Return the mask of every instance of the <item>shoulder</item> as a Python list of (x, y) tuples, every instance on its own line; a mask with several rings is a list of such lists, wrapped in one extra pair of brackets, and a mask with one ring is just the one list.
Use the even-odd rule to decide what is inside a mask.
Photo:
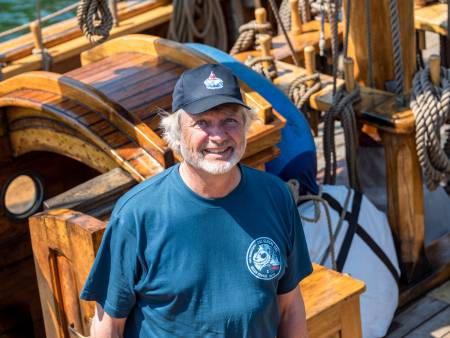
[(138, 184), (128, 191), (117, 201), (113, 212), (113, 216), (117, 216), (129, 213), (130, 210), (141, 210), (147, 208), (139, 208), (139, 206), (147, 206), (152, 205), (152, 201), (156, 203), (161, 192), (171, 187), (169, 181), (175, 170), (179, 167), (175, 165), (152, 177)]

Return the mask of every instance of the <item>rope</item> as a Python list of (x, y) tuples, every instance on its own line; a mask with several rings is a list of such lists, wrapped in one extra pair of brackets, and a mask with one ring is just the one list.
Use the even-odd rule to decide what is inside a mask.
[(365, 13), (366, 25), (367, 47), (368, 60), (367, 75), (367, 82), (369, 86), (369, 87), (373, 88), (375, 87), (373, 74), (373, 57), (372, 44), (371, 15), (371, 0), (365, 0)]
[(333, 96), (335, 95), (337, 86), (337, 79), (338, 63), (339, 51), (338, 28), (338, 18), (340, 5), (338, 0), (328, 0), (329, 4), (329, 9), (327, 13), (331, 28), (331, 45), (333, 64), (333, 68), (332, 72), (333, 78)]
[[(297, 108), (302, 111), (308, 110), (308, 107), (304, 105), (308, 102), (310, 97), (315, 93), (321, 89), (320, 74), (316, 73), (311, 75), (307, 75), (303, 74), (296, 78), (290, 85), (288, 90), (288, 94), (289, 98), (293, 101)], [(307, 84), (310, 80), (315, 82), (312, 86), (308, 86)]]
[[(273, 79), (277, 77), (277, 72), (276, 67), (273, 56), (262, 56), (254, 57), (250, 56), (245, 62), (245, 66), (246, 65), (252, 69), (268, 79), (269, 81), (273, 81)], [(269, 67), (264, 67), (264, 63), (268, 63), (267, 62), (269, 63)]]
[(283, 23), (281, 20), (277, 6), (274, 0), (269, 0), (269, 2), (273, 12), (278, 25), (281, 29), (288, 45), (292, 58), (294, 62), (295, 66), (300, 66), (298, 59), (291, 42), (289, 36)]
[(232, 55), (248, 50), (253, 49), (258, 36), (257, 32), (266, 32), (272, 28), (270, 23), (259, 24), (254, 20), (240, 26), (239, 31), (240, 34), (229, 53)]
[(105, 0), (81, 0), (77, 9), (77, 16), (79, 27), (92, 44), (99, 44), (105, 41), (109, 37), (109, 33), (113, 25), (113, 18), (109, 8)]
[[(299, 205), (301, 202), (311, 200), (314, 204), (314, 212), (315, 216), (311, 219), (305, 217), (300, 214), (301, 219), (312, 223), (316, 223), (320, 218), (320, 202), (324, 207), (327, 222), (327, 226), (330, 243), (326, 251), (326, 256), (331, 255), (331, 261), (333, 270), (337, 270), (336, 260), (335, 253), (335, 234), (333, 234), (332, 225), (329, 208), (327, 201), (322, 198), (322, 187), (320, 187), (319, 195), (314, 195), (310, 194), (302, 196), (300, 196), (299, 192), (300, 184), (296, 179), (291, 179), (286, 183), (293, 196), (296, 205)], [(341, 219), (338, 221), (341, 222)]]
[(440, 133), (441, 127), (450, 119), (450, 70), (441, 67), (441, 83), (437, 86), (433, 86), (430, 77), (430, 69), (427, 67), (415, 74), (413, 81), (413, 88), (411, 102), (411, 108), (415, 117), (416, 129), (416, 147), (419, 160), (427, 188), (432, 191), (436, 189), (441, 182), (449, 181), (450, 177), (450, 131), (447, 129), (447, 138), (443, 148), (441, 145), (441, 138)]
[(356, 157), (358, 145), (358, 135), (355, 114), (353, 110), (353, 104), (360, 99), (360, 89), (357, 84), (355, 88), (351, 93), (347, 93), (343, 86), (338, 90), (333, 100), (333, 104), (324, 116), (324, 127), (323, 142), (325, 161), (325, 177), (324, 182), (327, 184), (335, 184), (337, 167), (336, 153), (334, 135), (334, 121), (339, 118), (344, 131), (346, 156), (346, 160), (350, 187), (359, 191), (361, 190), (356, 163)]
[(400, 37), (400, 27), (398, 9), (397, 0), (389, 0), (389, 5), (391, 26), (392, 42), (393, 46), (394, 68), (395, 77), (394, 84), (394, 88), (389, 88), (387, 89), (397, 94), (403, 94), (403, 70), (402, 51)]
[(221, 6), (219, 0), (173, 0), (173, 12), (171, 21), (169, 27), (168, 38), (180, 42), (197, 42), (200, 40), (206, 44), (214, 46), (222, 50), (227, 50), (227, 30)]

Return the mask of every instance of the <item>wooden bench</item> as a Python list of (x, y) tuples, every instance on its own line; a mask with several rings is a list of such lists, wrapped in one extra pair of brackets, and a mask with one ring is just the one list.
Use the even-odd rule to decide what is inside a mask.
[[(94, 313), (94, 302), (79, 301), (79, 293), (93, 263), (95, 255), (99, 247), (106, 223), (81, 212), (64, 209), (57, 209), (38, 214), (30, 218), (30, 229), (38, 281), (40, 296), (44, 317), (46, 334), (48, 338), (59, 337), (70, 337), (70, 331), (69, 326), (86, 337), (89, 333), (90, 320)], [(346, 275), (335, 272), (318, 265), (314, 265), (314, 272), (300, 283), (306, 307), (307, 323), (310, 338), (362, 338), (359, 301), (359, 296), (365, 289), (364, 283)]]

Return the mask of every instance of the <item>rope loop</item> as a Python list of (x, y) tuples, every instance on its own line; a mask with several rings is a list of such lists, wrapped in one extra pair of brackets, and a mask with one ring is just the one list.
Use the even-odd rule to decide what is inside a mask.
[[(313, 73), (315, 74), (307, 75), (303, 74), (296, 78), (290, 85), (288, 91), (288, 96), (294, 103), (299, 110), (303, 111), (307, 110), (306, 104), (311, 96), (312, 95), (321, 89), (320, 73)], [(312, 86), (308, 86), (307, 84), (310, 80), (314, 83)]]
[(258, 30), (260, 32), (268, 33), (271, 29), (271, 25), (269, 22), (260, 24), (254, 20), (239, 26), (239, 32), (240, 34), (229, 53), (233, 55), (244, 51), (253, 49), (254, 46), (258, 38), (259, 34), (257, 34)]
[(105, 0), (81, 0), (77, 10), (77, 17), (80, 28), (89, 41), (94, 44), (99, 44), (105, 41), (109, 36), (110, 31), (113, 26), (114, 20), (109, 8)]
[(448, 69), (441, 68), (440, 84), (435, 87), (431, 81), (430, 68), (426, 67), (416, 73), (413, 79), (413, 87), (410, 106), (415, 117), (416, 131), (415, 137), (417, 153), (424, 177), (425, 183), (429, 190), (434, 190), (439, 186), (442, 181), (444, 183), (450, 180), (450, 130), (447, 130), (446, 140), (444, 144), (441, 139), (441, 129), (450, 120), (450, 75)]
[[(258, 73), (265, 77), (270, 81), (274, 81), (272, 80), (277, 77), (277, 71), (273, 56), (259, 56), (255, 57), (249, 56), (249, 58), (245, 61), (245, 65), (246, 65), (251, 68)], [(269, 63), (269, 67), (264, 67), (264, 63)]]
[(335, 125), (335, 120), (339, 118), (344, 131), (346, 159), (350, 187), (361, 192), (361, 187), (357, 170), (357, 165), (356, 160), (358, 145), (358, 133), (355, 114), (353, 108), (353, 104), (360, 100), (360, 88), (357, 83), (353, 92), (348, 93), (343, 86), (338, 89), (333, 100), (333, 104), (324, 116), (324, 127), (323, 142), (325, 161), (325, 177), (324, 182), (327, 184), (335, 184), (337, 168), (337, 161), (334, 135)]

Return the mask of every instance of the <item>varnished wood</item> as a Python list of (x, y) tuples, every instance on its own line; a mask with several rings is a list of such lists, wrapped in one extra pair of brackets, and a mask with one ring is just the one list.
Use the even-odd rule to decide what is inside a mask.
[[(257, 7), (255, 10), (255, 19), (258, 24), (263, 24), (267, 22), (267, 12), (265, 8), (261, 7)], [(261, 34), (266, 33), (262, 30), (259, 30), (260, 35)]]
[(416, 8), (414, 12), (415, 21), (415, 28), (420, 30), (433, 32), (445, 36), (447, 35), (447, 4), (441, 3), (436, 2), (420, 8)]
[[(306, 46), (304, 52), (305, 65), (306, 75), (311, 75), (315, 73), (316, 72), (316, 68), (315, 51), (313, 46)], [(313, 81), (309, 80), (307, 84), (310, 88), (313, 84)]]
[[(373, 75), (376, 89), (385, 89), (385, 82), (394, 79), (394, 70), (393, 55), (389, 6), (389, 0), (382, 0), (378, 1), (371, 1), (372, 52), (373, 60), (377, 60), (373, 64)], [(349, 36), (349, 56), (353, 58), (355, 63), (355, 76), (356, 80), (363, 84), (368, 85), (367, 79), (368, 53), (366, 30), (362, 27), (366, 27), (364, 11), (365, 1), (351, 1), (351, 20)], [(398, 1), (398, 8), (400, 27), (400, 37), (402, 48), (402, 54), (404, 78), (404, 89), (407, 93), (411, 88), (412, 78), (415, 71), (415, 47), (414, 22), (414, 5), (412, 1)], [(347, 1), (344, 1), (344, 7), (347, 8)]]
[(299, 5), (298, 0), (289, 0), (290, 9), (291, 15), (291, 33), (294, 35), (298, 35), (303, 33), (302, 24), (302, 23), (299, 12)]
[(354, 63), (352, 59), (350, 58), (345, 58), (344, 61), (344, 67), (345, 85), (347, 92), (351, 92), (353, 91), (355, 87), (354, 68)]
[(32, 36), (34, 48), (38, 50), (42, 50), (44, 47), (42, 37), (41, 27), (37, 21), (32, 21), (29, 26)]
[[(291, 40), (294, 50), (298, 58), (302, 61), (304, 54), (304, 49), (308, 46), (313, 46), (317, 53), (319, 52), (320, 30), (320, 21), (313, 20), (302, 24), (302, 34), (294, 34), (289, 31), (289, 36)], [(283, 35), (278, 35), (273, 38), (272, 43), (272, 55), (278, 60), (293, 63), (292, 60), (291, 53), (285, 38)], [(331, 44), (331, 31), (329, 23), (325, 23), (324, 35), (326, 48), (330, 48)], [(339, 40), (342, 40), (342, 25), (338, 24), (338, 36)]]
[[(67, 337), (67, 325), (73, 324), (77, 330), (85, 335), (89, 333), (89, 321), (94, 313), (93, 304), (79, 301), (79, 293), (92, 265), (101, 240), (105, 224), (92, 217), (64, 209), (60, 209), (53, 211), (49, 211), (41, 216), (37, 215), (30, 218), (30, 229), (42, 308), (44, 315), (45, 328), (47, 337)], [(64, 283), (68, 277), (70, 280), (71, 290)], [(48, 258), (49, 250), (52, 258)]]
[(314, 264), (314, 272), (300, 283), (301, 289), (305, 304), (308, 330), (310, 338), (335, 337), (333, 336), (358, 338), (362, 337), (359, 307), (359, 295), (365, 290), (365, 286), (363, 282), (353, 279), (347, 275), (341, 274), (318, 265)]
[[(173, 10), (172, 5), (161, 5), (151, 10), (142, 12), (137, 15), (122, 21), (120, 27), (113, 27), (110, 33), (110, 39), (128, 34), (141, 32), (167, 22), (170, 18)], [(67, 70), (75, 68), (68, 65), (64, 65), (65, 62), (73, 57), (78, 55), (92, 47), (88, 39), (81, 35), (77, 26), (77, 37), (56, 45), (47, 47), (47, 51), (52, 57), (52, 67), (62, 67)], [(3, 70), (4, 78), (8, 78), (22, 73), (28, 71), (41, 69), (41, 59), (39, 55), (23, 55), (20, 59), (11, 61)], [(73, 20), (75, 24), (77, 20)]]
[(441, 68), (441, 59), (439, 55), (434, 54), (430, 56), (428, 61), (429, 63), (431, 80), (433, 84), (433, 85), (438, 86), (440, 85), (440, 80), (441, 82), (440, 76)]
[(424, 215), (423, 192), (420, 167), (418, 162), (415, 143), (415, 139), (412, 134), (406, 135), (399, 135), (386, 132), (381, 133), (385, 151), (387, 171), (387, 190), (388, 206), (387, 215), (393, 234), (398, 246), (399, 254), (399, 258), (403, 265), (405, 274), (408, 279), (412, 279), (416, 266), (423, 257), (424, 253)]

